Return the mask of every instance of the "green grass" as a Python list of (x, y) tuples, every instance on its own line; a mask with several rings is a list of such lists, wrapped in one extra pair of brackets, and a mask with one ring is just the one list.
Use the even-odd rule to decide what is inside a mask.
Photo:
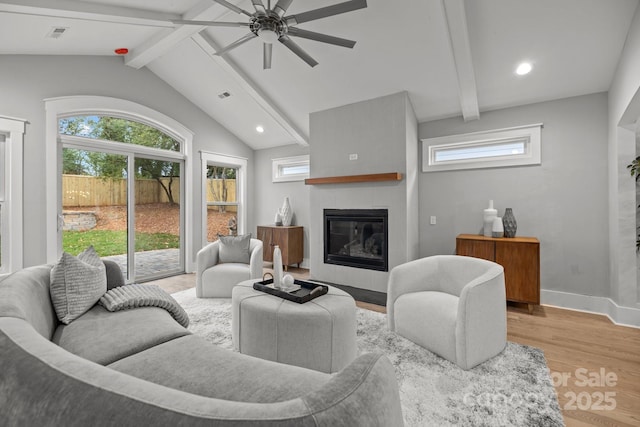
[[(99, 256), (121, 255), (126, 253), (127, 241), (127, 231), (94, 230), (88, 231), (65, 231), (63, 234), (63, 250), (72, 255), (76, 255), (86, 249), (89, 245), (93, 245)], [(172, 248), (179, 248), (179, 236), (163, 233), (137, 233), (136, 236), (135, 248), (136, 252)]]

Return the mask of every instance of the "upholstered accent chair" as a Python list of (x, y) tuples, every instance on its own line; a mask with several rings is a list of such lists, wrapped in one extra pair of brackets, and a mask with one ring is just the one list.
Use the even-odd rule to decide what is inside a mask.
[(238, 256), (237, 247), (232, 247), (230, 252), (224, 242), (224, 236), (218, 240), (205, 246), (197, 253), (196, 260), (197, 264), (196, 279), (196, 296), (200, 298), (231, 298), (233, 287), (240, 282), (252, 279), (261, 279), (263, 272), (263, 244), (261, 240), (250, 238), (248, 244), (247, 255)]
[(501, 353), (506, 345), (506, 307), (504, 273), (502, 266), (493, 262), (471, 257), (451, 255), (440, 255), (415, 260), (392, 268), (388, 282), (387, 299), (388, 326), (391, 330), (467, 370)]

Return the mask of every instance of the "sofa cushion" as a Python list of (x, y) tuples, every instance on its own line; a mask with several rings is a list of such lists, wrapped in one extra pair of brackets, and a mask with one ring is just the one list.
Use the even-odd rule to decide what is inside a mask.
[(51, 281), (50, 290), (52, 302), (59, 320), (64, 324), (68, 324), (80, 316), (92, 307), (107, 290), (106, 267), (91, 245), (90, 247), (75, 257), (65, 252), (51, 271)]
[[(400, 335), (412, 341), (450, 361), (456, 361), (456, 326), (459, 298), (445, 292), (429, 291), (423, 291), (404, 294), (397, 298), (394, 305), (396, 332)], [(437, 327), (423, 327), (426, 325), (437, 325)]]
[(227, 263), (223, 264), (218, 264), (205, 270), (202, 274), (201, 280), (202, 286), (201, 293), (201, 297), (206, 298), (231, 298), (233, 287), (243, 281), (251, 279), (251, 270), (248, 264), (238, 263)]
[(25, 320), (41, 335), (50, 340), (59, 322), (51, 302), (50, 289), (50, 279), (51, 265), (42, 265), (26, 268), (10, 275), (0, 282), (0, 317), (13, 317)]
[(104, 260), (103, 258), (103, 262), (106, 268), (107, 286), (107, 291), (114, 288), (122, 286), (126, 283), (121, 269), (118, 263), (114, 261), (110, 260)]
[[(201, 337), (190, 335), (170, 341), (118, 361), (108, 366), (113, 369), (151, 382), (198, 395), (239, 402), (270, 403), (297, 398), (319, 388), (331, 379), (331, 375), (303, 368), (267, 361), (227, 350), (206, 341)], [(185, 361), (181, 366), (175, 361)]]
[(67, 325), (61, 324), (55, 331), (52, 341), (71, 353), (100, 364), (105, 365), (173, 339), (190, 334), (187, 330), (178, 324), (166, 310), (155, 307), (148, 307), (112, 312), (107, 311), (104, 307), (97, 305), (73, 322)]
[(250, 233), (245, 235), (237, 236), (226, 236), (218, 235), (219, 241), (219, 261), (222, 263), (242, 263), (249, 264), (250, 260), (250, 249), (251, 237)]

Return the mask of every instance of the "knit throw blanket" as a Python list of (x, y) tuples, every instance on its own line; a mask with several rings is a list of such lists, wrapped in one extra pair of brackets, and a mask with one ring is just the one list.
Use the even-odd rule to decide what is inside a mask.
[(189, 317), (182, 307), (167, 293), (156, 285), (148, 285), (132, 284), (114, 288), (108, 291), (100, 298), (99, 303), (106, 309), (111, 312), (139, 307), (157, 307), (162, 308), (169, 312), (176, 321), (186, 328), (189, 324)]

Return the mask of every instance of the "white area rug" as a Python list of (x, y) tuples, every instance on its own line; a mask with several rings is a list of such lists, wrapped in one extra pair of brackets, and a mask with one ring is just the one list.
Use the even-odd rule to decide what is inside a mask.
[[(391, 361), (396, 370), (406, 426), (563, 426), (563, 420), (543, 353), (541, 349), (510, 343), (502, 354), (468, 371), (463, 370), (408, 340), (388, 331), (386, 323), (386, 315), (362, 309), (357, 309), (358, 328), (357, 339), (360, 353), (376, 352), (385, 354)], [(189, 330), (226, 349), (233, 349), (231, 339), (231, 299), (196, 299), (194, 288), (171, 295), (184, 307), (190, 318)]]

